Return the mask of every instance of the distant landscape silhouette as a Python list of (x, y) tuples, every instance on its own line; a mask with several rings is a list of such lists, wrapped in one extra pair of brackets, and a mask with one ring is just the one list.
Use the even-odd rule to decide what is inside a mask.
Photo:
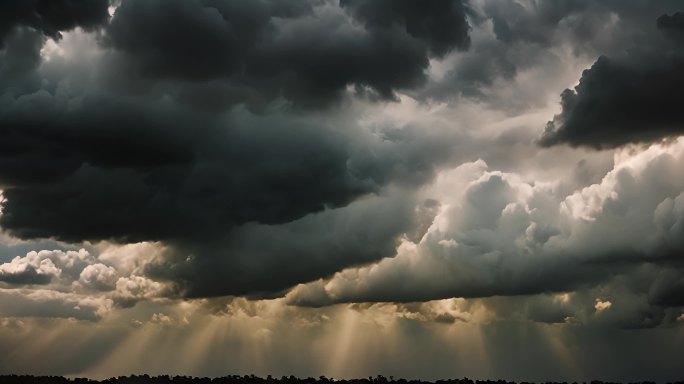
[[(418, 380), (397, 379), (392, 376), (386, 377), (381, 375), (360, 379), (339, 380), (322, 376), (317, 379), (312, 377), (300, 378), (293, 376), (283, 376), (279, 378), (275, 378), (270, 375), (264, 378), (253, 375), (232, 375), (214, 378), (185, 376), (171, 376), (167, 375), (155, 376), (144, 375), (137, 375), (113, 377), (108, 379), (96, 380), (85, 378), (67, 378), (60, 376), (5, 375), (0, 375), (0, 384), (80, 384), (84, 383), (95, 384), (164, 384), (168, 383), (181, 384), (185, 383), (202, 384), (321, 384), (337, 383), (342, 384), (482, 384), (533, 384), (525, 381), (519, 383), (505, 380), (472, 380), (467, 378), (430, 381)], [(543, 382), (539, 384), (619, 384), (615, 382), (594, 380), (589, 382)], [(651, 381), (635, 381), (628, 384), (657, 384)], [(669, 384), (684, 384), (684, 380), (666, 383)]]

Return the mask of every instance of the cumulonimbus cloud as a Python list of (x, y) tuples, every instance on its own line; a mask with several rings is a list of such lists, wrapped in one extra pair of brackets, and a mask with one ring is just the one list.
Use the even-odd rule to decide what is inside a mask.
[[(684, 165), (684, 143), (681, 139), (670, 145), (655, 145), (643, 152), (623, 159), (600, 182), (566, 194), (560, 184), (528, 183), (516, 175), (489, 171), (483, 162), (469, 163), (442, 175), (430, 192), (443, 207), (426, 233), (419, 242), (406, 241), (398, 248), (397, 255), (369, 266), (341, 271), (330, 279), (299, 286), (289, 293), (288, 299), (291, 304), (317, 306), (343, 302), (411, 302), (457, 297), (469, 298), (566, 292), (592, 286), (607, 285), (616, 276), (640, 273), (648, 284), (629, 288), (648, 296), (649, 310), (658, 311), (663, 307), (681, 306), (684, 302), (675, 298), (682, 293), (681, 279), (684, 273), (678, 261), (684, 245), (681, 239), (684, 228), (684, 180), (678, 170)], [(645, 265), (657, 265), (648, 274), (642, 270)]]

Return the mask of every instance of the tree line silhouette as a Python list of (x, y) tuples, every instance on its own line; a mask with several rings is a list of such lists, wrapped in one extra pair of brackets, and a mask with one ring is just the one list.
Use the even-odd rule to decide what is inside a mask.
[[(523, 381), (519, 383), (503, 380), (473, 380), (466, 378), (431, 381), (399, 379), (395, 379), (393, 376), (385, 377), (381, 375), (360, 379), (338, 380), (321, 376), (317, 379), (312, 377), (300, 378), (293, 376), (283, 376), (279, 378), (275, 378), (270, 375), (264, 378), (253, 375), (232, 375), (214, 378), (186, 376), (172, 376), (166, 375), (154, 376), (144, 375), (137, 375), (113, 377), (108, 379), (96, 380), (85, 378), (67, 378), (60, 376), (5, 375), (0, 375), (0, 384), (333, 384), (462, 384), (535, 384)], [(622, 383), (594, 380), (589, 382), (582, 382), (581, 384), (623, 384)], [(630, 382), (630, 384), (657, 384), (651, 381)], [(571, 384), (565, 382), (545, 382), (540, 384)], [(667, 384), (684, 384), (684, 381), (667, 382)], [(572, 384), (580, 384), (574, 381)]]

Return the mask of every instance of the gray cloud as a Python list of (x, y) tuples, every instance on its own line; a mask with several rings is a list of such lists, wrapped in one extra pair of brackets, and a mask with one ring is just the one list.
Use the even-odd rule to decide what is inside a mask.
[(584, 1), (541, 2), (529, 1), (517, 2), (513, 1), (485, 1), (484, 6), (484, 16), (492, 19), (494, 31), (498, 40), (507, 43), (519, 41), (526, 41), (549, 46), (561, 21), (566, 20), (576, 14), (580, 14), (589, 7), (590, 2)]
[[(591, 307), (596, 297), (610, 297), (614, 307), (604, 315), (606, 322), (629, 328), (662, 324), (666, 307), (680, 308), (683, 302), (677, 299), (682, 287), (681, 238), (683, 180), (677, 171), (684, 160), (681, 140), (669, 147), (655, 146), (623, 163), (619, 163), (598, 183), (567, 194), (556, 184), (528, 184), (515, 175), (487, 171), (483, 162), (464, 165), (441, 177), (442, 186), (427, 192), (444, 206), (420, 242), (406, 242), (399, 246), (396, 257), (385, 259), (372, 266), (343, 270), (330, 279), (296, 287), (287, 297), (291, 304), (319, 306), (342, 302), (377, 301), (421, 301), (454, 297), (476, 297), (531, 295), (552, 292), (571, 292), (592, 287), (605, 287), (583, 302)], [(573, 316), (571, 309), (542, 304), (529, 308), (525, 317), (554, 322)], [(463, 190), (459, 193), (443, 194), (442, 190)]]
[[(0, 181), (9, 186), (4, 192), (7, 202), (1, 219), (3, 227), (19, 237), (49, 237), (77, 241), (87, 239), (163, 240), (178, 236), (189, 237), (211, 235), (247, 221), (270, 223), (285, 222), (322, 209), (347, 204), (356, 197), (373, 191), (376, 184), (353, 176), (346, 166), (348, 155), (345, 148), (349, 138), (303, 121), (289, 122), (272, 118), (251, 118), (248, 114), (222, 121), (157, 104), (133, 104), (109, 98), (85, 97), (80, 107), (65, 111), (58, 97), (42, 91), (16, 102), (2, 112), (3, 137)], [(85, 221), (62, 222), (64, 215), (84, 217)], [(43, 114), (34, 114), (35, 108), (43, 108)], [(34, 210), (43, 211), (39, 220)], [(32, 114), (27, 116), (22, 108), (27, 108)]]
[[(465, 8), (460, 1), (440, 1), (427, 1), (419, 7), (411, 6), (410, 2), (356, 3), (287, 3), (264, 1), (166, 1), (162, 7), (154, 2), (123, 1), (107, 30), (105, 41), (132, 62), (135, 70), (152, 79), (166, 79), (195, 82), (215, 79), (212, 94), (220, 94), (227, 105), (246, 102), (254, 108), (280, 98), (304, 107), (320, 107), (340, 99), (348, 86), (355, 86), (359, 92), (375, 94), (385, 99), (395, 98), (394, 91), (418, 86), (424, 81), (429, 57), (442, 55), (453, 49), (465, 49), (468, 45), (468, 25), (465, 18)], [(189, 85), (191, 98), (201, 97), (207, 90)], [(340, 6), (364, 24), (366, 28), (358, 28)]]
[(193, 297), (219, 296), (231, 294), (264, 297), (278, 295), (297, 283), (331, 275), (345, 266), (365, 264), (393, 255), (397, 237), (413, 227), (414, 215), (410, 197), (400, 196), (376, 196), (364, 198), (345, 207), (310, 215), (289, 223), (279, 225), (247, 224), (237, 228), (222, 240), (201, 244), (182, 242), (171, 242), (175, 249), (160, 262), (148, 265), (147, 273), (154, 278), (176, 282), (182, 294)]
[[(650, 142), (677, 135), (682, 133), (682, 121), (676, 95), (684, 84), (684, 77), (680, 69), (684, 56), (681, 28), (682, 20), (680, 13), (673, 16), (663, 15), (657, 20), (657, 27), (664, 35), (653, 39), (648, 46), (636, 46), (623, 54), (610, 57), (602, 56), (583, 75), (574, 90), (566, 89), (561, 95), (562, 112), (548, 123), (540, 141), (543, 146), (562, 144), (593, 147), (597, 149), (617, 147), (624, 144)], [(656, 29), (656, 21), (651, 28)]]
[(29, 91), (36, 88), (39, 83), (39, 78), (34, 74), (41, 61), (40, 50), (44, 43), (44, 39), (38, 32), (28, 29), (16, 29), (7, 35), (4, 41), (4, 49), (0, 50), (0, 86), (4, 93), (21, 93)]
[[(65, 242), (108, 240), (118, 242), (161, 241), (170, 247), (143, 271), (176, 287), (176, 293), (195, 297), (234, 294), (275, 296), (295, 284), (328, 276), (344, 267), (372, 262), (392, 254), (396, 239), (415, 224), (413, 193), (402, 191), (429, 181), (441, 166), (454, 160), (453, 147), (464, 135), (449, 128), (425, 134), (416, 126), (383, 126), (368, 130), (344, 115), (345, 111), (331, 108), (327, 115), (268, 107), (257, 114), (222, 97), (236, 89), (236, 100), (251, 106), (249, 93), (269, 102), (277, 98), (291, 101), (338, 99), (348, 87), (393, 98), (395, 90), (421, 82), (430, 57), (467, 47), (468, 30), (461, 2), (435, 2), (435, 8), (418, 16), (403, 4), (389, 24), (358, 27), (364, 16), (353, 6), (328, 3), (212, 1), (148, 2), (123, 1), (98, 40), (63, 41), (66, 50), (73, 44), (91, 44), (93, 67), (82, 67), (71, 58), (84, 52), (69, 51), (42, 59), (43, 38), (29, 30), (13, 35), (9, 41), (32, 37), (35, 45), (8, 44), (4, 53), (18, 61), (25, 55), (33, 65), (18, 66), (28, 78), (16, 87), (3, 87), (0, 108), (0, 181), (5, 199), (0, 224), (9, 235), (25, 239), (52, 239)], [(109, 291), (118, 286), (109, 272), (103, 281), (93, 265), (70, 275), (81, 290)], [(122, 293), (114, 302), (128, 307), (143, 296)], [(19, 81), (8, 65), (0, 81)], [(328, 234), (325, 226), (340, 227), (343, 234)], [(431, 19), (440, 19), (439, 29), (432, 29)], [(225, 279), (225, 271), (232, 271), (235, 279)], [(390, 9), (399, 5), (389, 2), (381, 6)], [(278, 237), (278, 244), (263, 240)]]
[[(277, 293), (297, 283), (327, 276), (344, 267), (374, 261), (391, 254), (397, 236), (412, 230), (414, 220), (411, 193), (400, 192), (407, 198), (390, 198), (386, 188), (411, 188), (431, 180), (441, 165), (454, 161), (453, 145), (465, 134), (435, 128), (432, 134), (422, 134), (417, 126), (381, 128), (372, 134), (347, 121), (320, 124), (315, 120), (279, 114), (259, 117), (241, 109), (217, 116), (163, 102), (127, 101), (108, 95), (86, 94), (75, 99), (41, 90), (12, 100), (0, 109), (1, 132), (0, 179), (5, 199), (0, 223), (9, 234), (22, 238), (49, 238), (70, 242), (112, 240), (121, 242), (162, 241), (177, 248), (161, 266), (170, 267), (192, 255), (197, 259), (191, 266), (155, 272), (159, 278), (177, 279), (183, 291), (191, 295)], [(326, 235), (328, 226), (352, 226), (335, 236)], [(220, 275), (227, 270), (240, 271), (241, 279), (226, 280)], [(281, 238), (281, 244), (265, 242), (271, 238)], [(263, 280), (261, 273), (273, 274), (273, 278)], [(359, 208), (348, 205), (359, 200)]]
[[(87, 68), (70, 68), (69, 55), (41, 62), (39, 42), (29, 49), (35, 64), (26, 74), (41, 80), (24, 89), (5, 87), (0, 108), (0, 181), (5, 199), (0, 224), (10, 235), (26, 239), (48, 238), (68, 242), (111, 240), (121, 242), (162, 241), (175, 247), (159, 265), (169, 267), (193, 254), (197, 261), (193, 266), (155, 272), (158, 278), (177, 279), (180, 291), (193, 295), (248, 294), (275, 294), (299, 282), (327, 276), (344, 267), (377, 260), (390, 254), (395, 239), (414, 225), (410, 192), (403, 203), (393, 198), (371, 205), (395, 220), (383, 222), (353, 208), (348, 212), (339, 209), (373, 193), (386, 197), (385, 188), (408, 188), (428, 182), (442, 165), (454, 161), (453, 146), (468, 135), (450, 129), (435, 129), (433, 134), (424, 134), (417, 126), (380, 126), (370, 131), (333, 109), (329, 117), (274, 110), (259, 115), (239, 107), (221, 112), (187, 105), (180, 94), (135, 93), (106, 86), (110, 72), (94, 72)], [(316, 242), (298, 226), (313, 226), (318, 219), (336, 225), (337, 221), (355, 220), (360, 237), (364, 229), (378, 234), (362, 246), (350, 239), (330, 238)], [(246, 278), (227, 281), (219, 276), (209, 279), (202, 276), (224, 269), (214, 267), (214, 261), (226, 269), (249, 272)], [(118, 63), (120, 47), (94, 56), (93, 61), (102, 66)], [(263, 236), (284, 237), (292, 231), (298, 237), (280, 247), (262, 243)], [(351, 29), (349, 18), (340, 8), (326, 8), (329, 15)], [(300, 262), (312, 268), (301, 268), (286, 262), (280, 253), (302, 256)], [(189, 79), (176, 79), (171, 74), (167, 80), (182, 90)], [(127, 17), (122, 3), (110, 27)], [(326, 16), (286, 28), (309, 28), (310, 23), (322, 23)], [(320, 254), (334, 250), (335, 256), (320, 260)], [(275, 274), (271, 280), (259, 278), (260, 272)], [(294, 39), (296, 35), (278, 34), (272, 38)], [(273, 5), (271, 12), (288, 12)], [(315, 214), (329, 211), (322, 220)], [(103, 87), (90, 88), (90, 81)], [(13, 79), (9, 71), (3, 79)]]
[[(680, 10), (680, 5), (675, 1), (659, 1), (655, 2), (602, 0), (598, 1), (586, 1), (582, 0), (543, 2), (532, 0), (516, 1), (473, 1), (469, 13), (474, 29), (471, 33), (472, 46), (470, 50), (451, 55), (445, 63), (447, 72), (430, 79), (426, 86), (415, 92), (418, 98), (436, 101), (457, 103), (464, 98), (473, 99), (499, 109), (506, 109), (517, 112), (547, 103), (550, 91), (557, 92), (558, 86), (567, 86), (568, 80), (562, 79), (565, 74), (564, 66), (572, 65), (572, 61), (583, 62), (594, 61), (599, 54), (611, 57), (621, 55), (626, 50), (653, 45), (660, 37), (655, 28), (645, 28), (646, 25), (654, 26), (655, 19), (664, 13), (670, 13)], [(534, 89), (525, 89), (533, 83)]]
[(26, 291), (1, 289), (0, 294), (0, 316), (7, 317), (40, 317), (63, 318), (73, 318), (81, 320), (96, 321), (110, 311), (112, 306), (112, 301), (104, 297), (87, 296), (50, 290), (36, 290)]
[(51, 263), (43, 263), (38, 267), (26, 264), (22, 265), (17, 263), (10, 262), (2, 265), (0, 271), (0, 281), (13, 285), (25, 285), (36, 284), (41, 285), (50, 283), (55, 274), (61, 272)]
[[(516, 1), (485, 1), (473, 3), (469, 13), (474, 25), (472, 49), (452, 55), (447, 62), (449, 66), (445, 74), (431, 81), (417, 93), (419, 97), (437, 101), (457, 101), (462, 97), (473, 99), (496, 106), (514, 109), (528, 108), (532, 104), (545, 102), (544, 96), (538, 100), (528, 97), (517, 100), (510, 100), (510, 96), (500, 96), (496, 94), (502, 86), (513, 84), (519, 74), (536, 68), (550, 71), (563, 65), (559, 55), (564, 47), (571, 47), (580, 56), (593, 50), (592, 40), (606, 27), (605, 18), (609, 17), (610, 9), (592, 2), (578, 1), (556, 2)], [(549, 83), (556, 74), (541, 73), (536, 76), (548, 77)], [(535, 91), (540, 92), (538, 83)]]
[[(449, 99), (454, 93), (488, 102), (472, 114), (511, 112), (496, 100), (509, 99), (518, 109), (546, 103), (544, 94), (492, 93), (495, 88), (512, 84), (527, 69), (547, 79), (564, 72), (562, 50), (582, 47), (588, 37), (604, 30), (616, 33), (611, 55), (627, 40), (659, 42), (651, 47), (656, 53), (670, 47), (678, 58), (680, 16), (662, 17), (652, 34), (635, 32), (646, 17), (635, 4), (570, 2), (554, 4), (436, 1), (421, 5), (400, 1), (286, 2), (198, 1), (122, 1), (110, 23), (77, 24), (89, 29), (104, 26), (98, 35), (77, 32), (57, 45), (44, 46), (49, 30), (21, 22), (4, 35), (0, 76), (0, 184), (5, 198), (0, 224), (8, 234), (22, 238), (72, 242), (107, 240), (117, 242), (160, 241), (166, 248), (134, 270), (120, 271), (116, 263), (91, 260), (63, 270), (61, 280), (40, 275), (35, 267), (4, 276), (4, 286), (72, 284), (79, 293), (102, 295), (121, 307), (166, 295), (196, 298), (229, 295), (276, 298), (297, 284), (324, 279), (293, 291), (291, 302), (307, 306), (356, 301), (411, 301), (454, 296), (533, 295), (582, 289), (603, 284), (611, 272), (627, 276), (650, 256), (660, 269), (627, 302), (643, 301), (649, 310), (675, 308), (682, 288), (676, 254), (680, 250), (678, 198), (681, 186), (656, 179), (654, 171), (629, 173), (613, 185), (625, 201), (606, 201), (599, 216), (582, 197), (584, 192), (604, 198), (591, 184), (600, 185), (606, 164), (580, 162), (574, 176), (551, 187), (524, 181), (539, 158), (557, 171), (566, 160), (576, 162), (581, 154), (546, 153), (529, 160), (530, 138), (520, 127), (496, 134), (462, 131), (456, 113), (438, 116), (449, 121), (400, 124), (366, 121), (382, 103), (366, 104), (367, 99), (398, 100), (398, 93), (407, 92), (418, 102)], [(424, 194), (424, 187), (446, 168), (481, 156), (509, 173), (473, 171), (477, 178), (452, 186), (453, 196)], [(539, 300), (524, 316), (550, 322), (561, 321), (570, 310)], [(617, 238), (609, 227), (632, 231), (635, 239), (647, 232), (653, 236), (647, 250)], [(421, 89), (433, 67), (449, 64), (456, 63), (444, 77), (440, 88)], [(607, 73), (622, 74), (600, 60), (585, 76), (582, 87)], [(92, 68), (77, 63), (79, 43), (91, 50)], [(629, 176), (655, 182), (656, 187), (642, 190), (630, 184)], [(604, 47), (601, 40), (574, 54), (591, 55)], [(597, 22), (596, 16), (616, 13), (615, 26)], [(643, 51), (618, 55), (627, 68)], [(376, 276), (355, 276), (348, 271), (367, 271), (377, 267), (384, 272)], [(444, 322), (457, 321), (457, 316), (438, 313), (431, 317)], [(641, 224), (627, 227), (618, 224), (625, 215)], [(373, 289), (359, 288), (354, 282), (368, 278)], [(658, 171), (673, 173), (664, 155)], [(488, 36), (473, 36), (470, 20), (479, 34), (491, 25)], [(613, 298), (613, 312), (628, 306)], [(442, 219), (446, 226), (442, 234), (433, 227)], [(488, 147), (514, 145), (508, 152)], [(587, 227), (605, 236), (589, 236)], [(586, 97), (579, 87), (575, 98)]]
[[(682, 50), (680, 1), (541, 1), (189, 0), (12, 2), (0, 4), (0, 371), (101, 377), (139, 372), (222, 376), (226, 371), (344, 377), (382, 374), (430, 379), (458, 376), (534, 381), (677, 380), (681, 375), (681, 332), (684, 321), (684, 179), (684, 144), (676, 128), (673, 103), (654, 104), (679, 84), (677, 70)], [(558, 91), (570, 86), (598, 56), (556, 121), (556, 147), (537, 146), (539, 130), (555, 108)], [(659, 145), (598, 150), (664, 138)], [(646, 93), (629, 93), (628, 82)], [(629, 98), (646, 104), (624, 105)], [(586, 105), (602, 106), (595, 114)]]
[[(228, 123), (229, 127), (220, 129), (215, 121), (175, 113), (166, 108), (157, 113), (120, 103), (85, 99), (83, 108), (70, 112), (55, 121), (49, 117), (25, 117), (9, 112), (13, 122), (4, 115), (1, 168), (6, 200), (0, 222), (9, 233), (24, 238), (49, 237), (71, 241), (114, 239), (121, 241), (164, 240), (170, 243), (198, 246), (203, 252), (213, 254), (204, 243), (222, 246), (222, 238), (249, 222), (261, 223), (265, 227), (291, 221), (311, 213), (346, 205), (359, 196), (375, 191), (379, 185), (359, 171), (356, 175), (347, 167), (349, 138), (308, 123), (259, 118), (253, 123), (237, 120)], [(381, 184), (391, 183), (380, 168), (372, 168)], [(312, 244), (301, 244), (299, 248), (310, 246), (310, 255), (323, 250)], [(35, 98), (45, 97), (47, 108), (54, 99), (48, 94), (38, 94)], [(277, 260), (278, 249), (271, 249), (268, 257)], [(192, 135), (193, 130), (206, 121), (199, 134)], [(373, 254), (374, 248), (366, 243), (368, 255)], [(228, 250), (225, 258), (239, 257)], [(64, 217), (78, 217), (82, 219), (65, 221)], [(309, 273), (331, 273), (335, 270), (316, 272), (312, 269)], [(265, 288), (244, 286), (238, 290)], [(206, 263), (207, 272), (215, 269)], [(230, 289), (222, 287), (222, 292), (230, 293)], [(241, 253), (239, 244), (234, 252)], [(385, 172), (391, 172), (392, 162)], [(395, 236), (401, 233), (389, 230)]]
[[(600, 0), (596, 1), (574, 0), (555, 2), (547, 2), (532, 0), (504, 1), (484, 0), (480, 5), (476, 20), (480, 22), (491, 20), (494, 34), (499, 41), (510, 44), (520, 42), (525, 42), (549, 48), (560, 43), (569, 43), (577, 53), (584, 52), (599, 52), (604, 51), (618, 52), (623, 50), (627, 42), (642, 42), (653, 37), (649, 31), (644, 29), (643, 25), (652, 23), (656, 18), (664, 13), (672, 13), (677, 11), (681, 5), (675, 0), (663, 0), (652, 2), (637, 0)], [(602, 33), (609, 34), (612, 41), (606, 40)]]
[(405, 28), (406, 32), (413, 37), (425, 41), (433, 55), (442, 56), (455, 48), (466, 49), (469, 44), (468, 34), (469, 26), (464, 17), (468, 7), (460, 1), (444, 0), (419, 3), (404, 0), (394, 1), (340, 0), (340, 6), (349, 10), (354, 17), (362, 21), (371, 30), (391, 27), (395, 25)]

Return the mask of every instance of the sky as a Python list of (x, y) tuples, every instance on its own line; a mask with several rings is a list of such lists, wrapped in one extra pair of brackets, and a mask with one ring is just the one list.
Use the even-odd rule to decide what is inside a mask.
[(427, 379), (470, 377), (474, 379), (660, 381), (684, 380), (684, 108), (684, 5), (681, 1), (607, 0), (3, 0), (0, 9), (0, 373), (106, 377), (141, 373), (216, 376), (235, 374), (359, 377), (379, 375)]

